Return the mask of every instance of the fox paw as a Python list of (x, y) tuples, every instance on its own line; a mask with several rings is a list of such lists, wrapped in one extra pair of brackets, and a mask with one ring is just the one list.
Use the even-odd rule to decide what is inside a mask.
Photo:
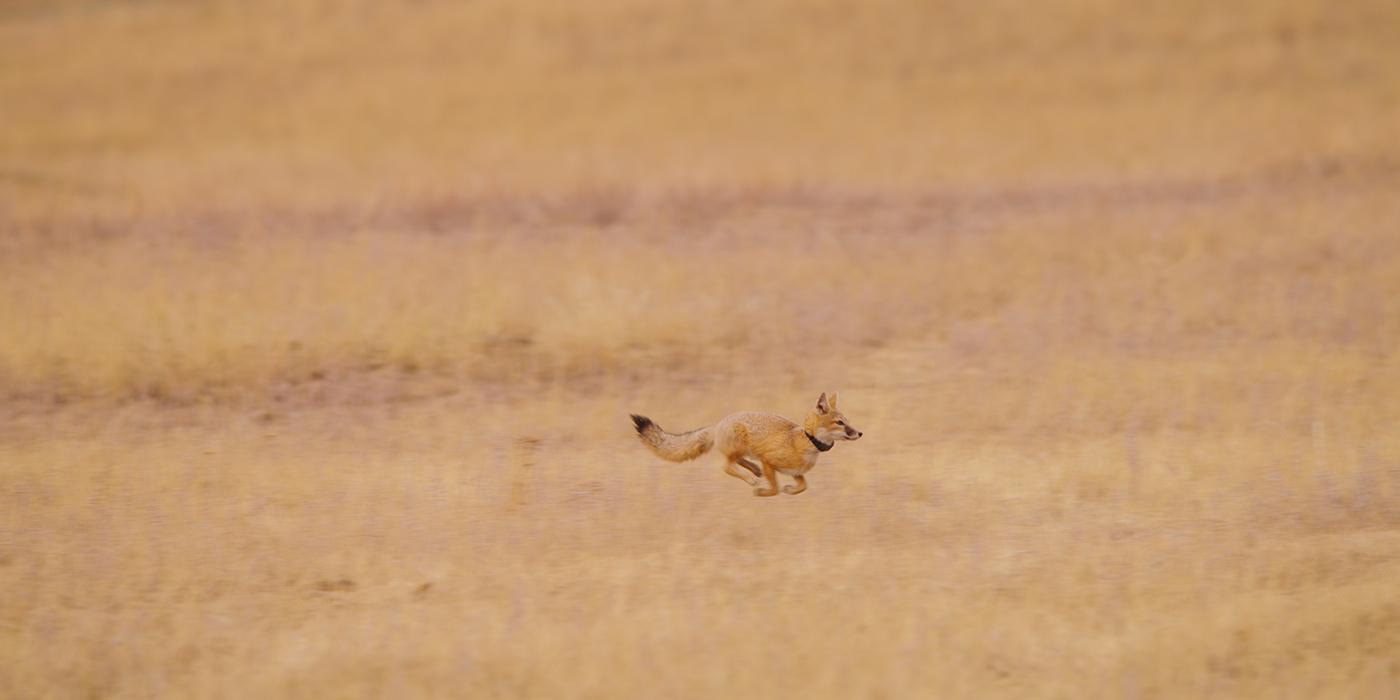
[(782, 488), (783, 493), (790, 495), (795, 495), (804, 492), (807, 488), (798, 488), (792, 485), (787, 485)]
[(778, 493), (778, 489), (766, 489), (761, 487), (754, 490), (754, 495), (760, 497), (765, 497), (774, 496)]

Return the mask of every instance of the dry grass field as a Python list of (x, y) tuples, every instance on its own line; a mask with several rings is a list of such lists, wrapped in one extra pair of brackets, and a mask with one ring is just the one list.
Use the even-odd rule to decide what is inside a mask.
[[(1390, 2), (948, 2), (472, 2), (0, 0), (0, 697), (1123, 697), (1396, 698), (1400, 681), (1400, 6)], [(636, 443), (627, 414), (640, 411), (679, 431), (745, 408), (799, 416), (826, 389), (866, 436), (822, 456), (805, 494), (757, 500), (710, 455), (683, 465), (660, 462)]]

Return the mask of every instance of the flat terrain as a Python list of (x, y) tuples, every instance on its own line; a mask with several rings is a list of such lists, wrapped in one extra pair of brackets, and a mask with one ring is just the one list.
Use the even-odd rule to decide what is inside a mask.
[[(0, 2), (0, 697), (1393, 697), (1400, 686), (1400, 116), (1400, 10), (1392, 3), (1179, 3), (1162, 10), (1075, 0), (1027, 9), (1022, 3), (786, 2), (406, 3), (394, 10), (357, 2)], [(659, 462), (636, 443), (627, 414), (638, 411), (679, 432), (746, 408), (799, 416), (825, 390), (866, 436), (822, 456), (804, 495), (757, 499), (710, 455), (682, 465)]]

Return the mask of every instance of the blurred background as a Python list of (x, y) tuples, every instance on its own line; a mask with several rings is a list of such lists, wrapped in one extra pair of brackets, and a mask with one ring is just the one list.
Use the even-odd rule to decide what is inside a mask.
[[(0, 589), (0, 694), (11, 696), (370, 696), (1389, 697), (1400, 683), (1400, 265), (1400, 5), (1386, 2), (1049, 2), (480, 2), (0, 0)], [(627, 413), (643, 413), (676, 432), (746, 409), (800, 417), (830, 390), (865, 437), (822, 456), (805, 494), (757, 500), (710, 455), (682, 466), (658, 461), (636, 443)]]

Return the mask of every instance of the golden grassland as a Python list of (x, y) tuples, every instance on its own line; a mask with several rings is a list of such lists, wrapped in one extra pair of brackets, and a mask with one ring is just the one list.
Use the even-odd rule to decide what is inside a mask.
[[(1392, 3), (1180, 3), (1163, 10), (1075, 0), (1031, 9), (1015, 3), (421, 3), (19, 2), (0, 4), (0, 697), (440, 696), (525, 697), (1391, 697), (1400, 683), (1400, 201), (1400, 20)], [(865, 437), (822, 456), (805, 494), (758, 500), (713, 461), (661, 464), (634, 442), (627, 412), (687, 430), (743, 408), (797, 415), (831, 389)]]

